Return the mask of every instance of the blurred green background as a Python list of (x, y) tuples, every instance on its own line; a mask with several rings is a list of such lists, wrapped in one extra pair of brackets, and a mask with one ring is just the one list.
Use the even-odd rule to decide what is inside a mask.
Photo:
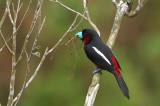
[[(95, 106), (160, 106), (160, 68), (159, 70), (160, 62), (160, 13), (159, 15), (160, 4), (159, 0), (152, 1), (148, 0), (147, 4), (135, 18), (130, 18), (124, 17), (122, 21), (121, 27), (113, 49), (114, 52), (118, 58), (120, 64), (123, 71), (121, 72), (128, 86), (130, 93), (130, 100), (127, 100), (123, 95), (113, 75), (106, 71), (104, 71), (100, 82), (100, 87), (95, 102)], [(75, 50), (74, 52), (72, 42), (67, 46), (62, 45), (53, 55), (53, 60), (51, 59), (52, 55), (49, 55), (42, 66), (37, 76), (26, 90), (20, 102), (19, 106), (83, 106), (85, 99), (92, 77), (92, 73), (95, 69), (95, 67), (87, 58), (83, 50), (82, 41), (78, 40), (74, 43), (77, 49), (77, 57)], [(42, 14), (42, 20), (45, 15), (46, 17), (46, 21), (38, 42), (41, 54), (42, 55), (46, 47), (52, 48), (69, 27), (76, 15), (67, 10), (55, 3), (45, 0), (43, 5)], [(105, 43), (106, 42), (110, 33), (114, 18), (116, 9), (110, 0), (89, 0), (88, 6), (91, 18), (101, 32), (101, 37)], [(4, 106), (6, 105), (8, 96), (11, 65), (11, 56), (6, 48), (0, 53), (0, 103)], [(21, 27), (17, 35), (17, 53), (19, 54), (25, 37), (27, 33), (33, 18), (34, 9), (36, 8), (37, 1), (33, 0), (30, 10)], [(17, 68), (16, 82), (15, 89), (15, 95), (19, 92), (22, 86), (24, 80), (26, 65), (25, 67), (26, 62), (25, 57)], [(83, 13), (83, 7), (82, 0), (61, 0), (63, 3), (72, 8)], [(6, 38), (12, 34), (12, 26), (7, 16), (7, 18), (2, 28), (2, 30)], [(84, 20), (79, 28), (71, 33), (66, 37), (65, 42), (69, 39), (74, 36), (75, 33), (80, 31), (84, 28), (90, 28), (92, 27)], [(23, 5), (19, 15), (18, 22), (19, 23), (27, 7), (29, 0), (23, 0)], [(31, 63), (31, 70), (30, 75), (33, 73), (36, 67), (39, 62), (40, 58), (34, 57)], [(5, 0), (0, 0), (0, 20), (5, 9)], [(36, 34), (37, 28), (32, 35), (30, 42), (31, 42)], [(73, 78), (69, 80), (68, 79), (74, 71), (74, 75)], [(135, 8), (138, 0), (133, 0)], [(0, 37), (0, 48), (3, 44), (2, 40)]]

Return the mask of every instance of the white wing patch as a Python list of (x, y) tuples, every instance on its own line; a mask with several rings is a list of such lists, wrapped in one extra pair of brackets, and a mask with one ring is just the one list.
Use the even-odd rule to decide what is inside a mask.
[(110, 61), (106, 58), (104, 54), (95, 47), (92, 47), (96, 52), (97, 53), (109, 64), (111, 65)]

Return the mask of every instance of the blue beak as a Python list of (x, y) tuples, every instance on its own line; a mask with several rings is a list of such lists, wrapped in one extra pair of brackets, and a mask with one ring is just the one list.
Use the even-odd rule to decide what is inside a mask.
[(82, 33), (83, 32), (80, 32), (76, 33), (76, 35), (77, 37), (82, 39), (83, 38)]

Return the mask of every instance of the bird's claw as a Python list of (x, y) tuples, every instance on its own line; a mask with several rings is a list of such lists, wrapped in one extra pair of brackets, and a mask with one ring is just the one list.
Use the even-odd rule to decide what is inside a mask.
[(95, 75), (93, 74), (100, 73), (102, 75), (101, 69), (99, 69), (95, 70), (92, 74), (93, 77)]

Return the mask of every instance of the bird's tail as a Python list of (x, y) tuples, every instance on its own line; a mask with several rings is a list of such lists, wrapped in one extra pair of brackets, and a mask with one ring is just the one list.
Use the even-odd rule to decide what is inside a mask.
[(114, 75), (115, 76), (119, 86), (121, 88), (122, 92), (124, 95), (125, 96), (129, 99), (130, 98), (129, 95), (129, 91), (127, 86), (124, 80), (123, 79), (122, 75), (118, 76), (116, 72)]

